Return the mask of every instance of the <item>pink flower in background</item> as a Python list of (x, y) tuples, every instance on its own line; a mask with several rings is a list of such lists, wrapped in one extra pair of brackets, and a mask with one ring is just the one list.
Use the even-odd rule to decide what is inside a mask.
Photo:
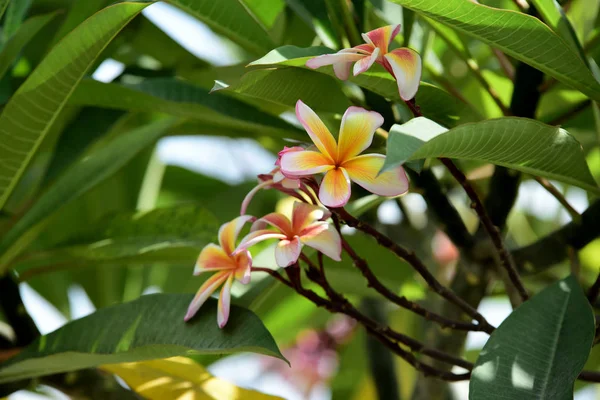
[(357, 107), (349, 107), (342, 118), (338, 143), (325, 125), (312, 109), (299, 100), (296, 105), (296, 114), (318, 150), (288, 151), (281, 155), (280, 166), (282, 174), (290, 178), (298, 178), (325, 172), (319, 191), (319, 200), (328, 207), (343, 207), (348, 201), (351, 194), (350, 181), (353, 181), (372, 193), (383, 196), (395, 196), (403, 194), (408, 190), (408, 180), (402, 166), (379, 174), (386, 158), (381, 154), (359, 154), (370, 146), (376, 129), (382, 125), (383, 119), (380, 114)]
[[(249, 247), (264, 240), (275, 239), (279, 240), (275, 253), (276, 262), (279, 267), (286, 267), (292, 265), (298, 260), (302, 247), (306, 245), (319, 251), (337, 261), (341, 261), (341, 239), (339, 234), (331, 224), (325, 220), (331, 216), (329, 211), (321, 207), (299, 202), (294, 203), (291, 222), (285, 215), (278, 213), (271, 213), (256, 221), (253, 225), (251, 233), (244, 237), (234, 254), (241, 252), (246, 252)], [(273, 229), (266, 229), (270, 225)]]
[(420, 56), (417, 52), (409, 48), (398, 48), (389, 52), (390, 45), (400, 30), (400, 25), (391, 25), (374, 30), (362, 35), (366, 43), (349, 49), (343, 49), (336, 53), (318, 56), (307, 61), (306, 66), (313, 69), (328, 65), (333, 65), (334, 72), (339, 79), (344, 80), (348, 79), (352, 65), (354, 62), (353, 73), (354, 77), (366, 71), (376, 62), (382, 65), (396, 80), (401, 99), (408, 101), (414, 97), (418, 89), (422, 69)]
[(222, 285), (218, 303), (217, 321), (220, 328), (224, 327), (228, 320), (230, 308), (231, 288), (234, 278), (246, 285), (250, 280), (252, 261), (250, 253), (246, 251), (237, 252), (234, 256), (235, 244), (240, 231), (245, 223), (254, 218), (249, 216), (240, 216), (232, 221), (222, 225), (218, 234), (219, 246), (211, 243), (204, 247), (200, 254), (193, 275), (198, 275), (204, 272), (215, 272), (200, 288), (192, 301), (184, 318), (186, 322), (193, 317), (208, 298)]

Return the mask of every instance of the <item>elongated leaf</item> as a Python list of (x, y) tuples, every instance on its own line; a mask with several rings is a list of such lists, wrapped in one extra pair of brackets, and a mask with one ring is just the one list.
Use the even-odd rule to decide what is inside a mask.
[(18, 56), (22, 48), (45, 26), (55, 18), (56, 12), (33, 17), (24, 22), (15, 34), (3, 48), (0, 54), (0, 77), (1, 79), (14, 62)]
[(571, 276), (550, 286), (517, 308), (498, 328), (491, 336), (481, 352), (475, 364), (470, 384), (469, 398), (474, 400), (483, 399), (573, 399), (573, 383), (583, 367), (591, 349), (594, 336), (595, 322), (592, 310), (575, 277)]
[[(417, 104), (421, 107), (421, 111), (429, 118), (448, 127), (452, 127), (462, 123), (477, 121), (483, 119), (472, 108), (460, 100), (455, 98), (445, 91), (422, 81), (416, 97)], [(318, 55), (330, 53), (334, 51), (326, 47), (317, 47), (301, 48), (294, 46), (284, 46), (271, 51), (263, 57), (248, 65), (257, 68), (270, 68), (275, 67), (284, 68), (290, 66), (301, 68), (305, 68), (306, 61), (313, 57)], [(389, 73), (375, 65), (368, 71), (355, 77), (351, 77), (348, 81), (394, 101), (401, 101), (395, 80)], [(315, 70), (331, 76), (335, 76), (332, 67), (325, 67)]]
[(58, 114), (63, 108), (72, 92), (90, 66), (115, 35), (136, 15), (149, 3), (133, 3), (125, 2), (106, 8), (87, 20), (68, 35), (54, 48), (9, 101), (0, 117), (0, 209), (1, 209), (55, 120)]
[(2, 18), (7, 7), (10, 1), (11, 0), (0, 0), (0, 19)]
[(13, 0), (8, 6), (4, 19), (2, 29), (2, 35), (5, 40), (10, 39), (12, 36), (19, 28), (24, 19), (27, 12), (33, 0)]
[(0, 271), (6, 268), (5, 264), (21, 250), (35, 235), (33, 229), (44, 221), (55, 211), (91, 188), (115, 172), (134, 156), (156, 140), (175, 124), (176, 119), (164, 119), (122, 135), (101, 149), (81, 159), (63, 174), (35, 203), (29, 210), (0, 241), (0, 254), (2, 254), (0, 265)]
[(228, 382), (213, 376), (201, 365), (186, 357), (174, 357), (168, 359), (106, 365), (100, 367), (100, 369), (117, 375), (124, 380), (131, 389), (148, 400), (180, 399), (187, 398), (201, 400), (222, 400), (226, 393), (229, 400), (275, 400), (281, 398), (254, 391), (237, 387)]
[(107, 108), (114, 108), (133, 111), (142, 111), (151, 110), (194, 119), (199, 119), (216, 133), (220, 131), (228, 133), (233, 131), (240, 135), (256, 134), (284, 137), (296, 136), (301, 133), (298, 129), (281, 119), (260, 110), (239, 100), (217, 93), (209, 94), (207, 90), (176, 79), (166, 78), (148, 79), (139, 84), (131, 85), (108, 84), (90, 80), (83, 80), (70, 99), (69, 104), (95, 106)]
[(492, 8), (469, 1), (459, 0), (453, 0), (445, 1), (442, 6), (438, 0), (390, 0), (423, 15), (424, 15), (497, 48), (521, 61), (533, 66), (553, 77), (576, 88), (596, 100), (600, 100), (600, 85), (595, 79), (581, 58), (558, 36), (546, 25), (536, 18), (517, 12)]
[(331, 112), (343, 113), (350, 103), (342, 91), (340, 85), (333, 79), (317, 72), (296, 68), (285, 68), (281, 69), (259, 70), (249, 72), (242, 77), (241, 81), (231, 86), (222, 86), (218, 84), (213, 90), (227, 90), (236, 92), (251, 99), (258, 99), (282, 106), (293, 107), (298, 99), (302, 99), (314, 109)]
[(266, 29), (271, 29), (280, 13), (284, 11), (287, 3), (283, 0), (241, 0), (255, 17), (259, 20)]
[(432, 157), (444, 157), (487, 162), (515, 169), (520, 171), (561, 181), (581, 187), (596, 193), (600, 192), (589, 170), (579, 142), (563, 129), (543, 124), (534, 120), (522, 118), (502, 118), (467, 124), (448, 130), (425, 118), (421, 117), (414, 119), (403, 125), (394, 125), (391, 130), (387, 148), (386, 169), (409, 160), (415, 160)]
[(226, 354), (248, 351), (269, 355), (283, 359), (272, 337), (260, 321), (252, 312), (237, 306), (232, 306), (229, 321), (224, 329), (220, 329), (216, 322), (216, 300), (209, 300), (189, 323), (183, 322), (183, 315), (194, 295), (188, 294), (156, 294), (144, 296), (134, 301), (98, 310), (94, 314), (72, 322), (57, 330), (38, 339), (17, 356), (0, 365), (0, 383), (30, 377), (40, 376), (108, 364), (130, 362), (192, 354)]
[(257, 54), (261, 54), (274, 46), (266, 31), (248, 11), (248, 9), (241, 2), (241, 0), (169, 0), (170, 3), (180, 8), (199, 19), (206, 24), (216, 32), (222, 34), (243, 47)]

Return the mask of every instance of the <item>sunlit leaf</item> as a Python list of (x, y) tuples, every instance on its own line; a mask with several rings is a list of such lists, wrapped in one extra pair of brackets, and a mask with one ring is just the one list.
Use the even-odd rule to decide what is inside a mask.
[(198, 400), (273, 400), (281, 398), (264, 394), (256, 391), (240, 388), (228, 382), (213, 376), (203, 367), (192, 360), (184, 357), (175, 357), (167, 359), (118, 364), (103, 365), (99, 369), (118, 375), (134, 391), (148, 400), (162, 400), (170, 398), (179, 399), (188, 398)]
[(124, 26), (148, 4), (124, 2), (106, 8), (93, 16), (75, 29), (50, 52), (14, 95), (4, 109), (0, 117), (0, 209), (1, 209), (55, 120), (58, 114), (64, 107), (72, 92), (90, 66), (111, 40)]
[(189, 354), (229, 354), (246, 351), (269, 355), (283, 359), (275, 342), (260, 320), (252, 312), (237, 306), (232, 306), (229, 320), (225, 328), (220, 329), (216, 322), (217, 301), (209, 299), (194, 318), (187, 323), (182, 320), (193, 294), (155, 294), (143, 296), (134, 301), (98, 310), (93, 314), (69, 323), (63, 327), (38, 339), (15, 357), (0, 365), (0, 383), (103, 365), (157, 359)]
[(575, 277), (571, 276), (548, 287), (517, 308), (498, 328), (488, 340), (475, 364), (470, 384), (469, 399), (479, 399), (572, 399), (574, 382), (583, 367), (591, 349), (595, 330), (595, 320), (592, 310)]
[(528, 119), (508, 117), (467, 124), (448, 130), (425, 118), (421, 117), (414, 119), (403, 125), (393, 125), (388, 142), (385, 169), (408, 161), (434, 157), (444, 157), (487, 162), (518, 170), (530, 174), (554, 179), (578, 186), (595, 193), (600, 193), (599, 189), (590, 172), (580, 145), (566, 130)]

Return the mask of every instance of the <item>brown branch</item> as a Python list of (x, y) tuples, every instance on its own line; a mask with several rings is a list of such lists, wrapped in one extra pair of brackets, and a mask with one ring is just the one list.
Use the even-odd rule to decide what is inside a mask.
[(357, 229), (373, 237), (381, 246), (386, 248), (400, 258), (408, 262), (423, 278), (426, 281), (430, 288), (444, 298), (462, 309), (465, 313), (478, 322), (482, 330), (486, 332), (492, 332), (494, 329), (479, 312), (468, 303), (440, 283), (427, 268), (423, 262), (418, 258), (414, 252), (408, 250), (394, 242), (388, 237), (378, 231), (369, 225), (357, 219), (351, 215), (343, 208), (332, 208), (331, 211), (345, 222), (349, 226)]
[(503, 266), (506, 270), (511, 281), (518, 291), (522, 300), (526, 301), (529, 296), (521, 280), (510, 254), (506, 248), (498, 229), (493, 223), (474, 189), (470, 184), (466, 177), (456, 166), (450, 159), (444, 158), (440, 158), (440, 160), (463, 188), (473, 203), (472, 206), (477, 213), (485, 229), (489, 235), (497, 251)]
[(561, 192), (549, 181), (545, 178), (534, 176), (534, 179), (550, 193), (567, 211), (570, 215), (573, 220), (578, 220), (581, 218), (581, 214), (576, 211), (568, 202)]

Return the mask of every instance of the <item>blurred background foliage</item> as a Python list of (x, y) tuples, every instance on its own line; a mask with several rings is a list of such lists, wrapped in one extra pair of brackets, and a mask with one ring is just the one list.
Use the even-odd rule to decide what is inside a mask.
[[(244, 195), (255, 185), (254, 175), (268, 172), (280, 147), (306, 138), (291, 115), (294, 103), (300, 98), (334, 126), (347, 106), (384, 104), (386, 124), (405, 122), (411, 115), (402, 103), (388, 107), (381, 96), (323, 73), (295, 67), (277, 68), (245, 67), (278, 46), (325, 46), (335, 50), (348, 46), (340, 6), (344, 2), (313, 0), (240, 0), (159, 2), (131, 15), (123, 28), (98, 25), (80, 33), (78, 42), (51, 65), (43, 64), (46, 56), (89, 18), (115, 1), (111, 0), (0, 0), (6, 10), (0, 24), (0, 108), (5, 108), (10, 98), (29, 93), (21, 86), (39, 65), (50, 70), (32, 90), (43, 97), (46, 90), (61, 96), (62, 78), (82, 74), (82, 81), (69, 87), (73, 92), (55, 100), (65, 102), (50, 115), (33, 112), (17, 122), (23, 131), (44, 130), (41, 142), (0, 212), (2, 271), (15, 270), (22, 282), (42, 296), (36, 300), (25, 300), (41, 331), (88, 312), (157, 292), (193, 293), (205, 278), (191, 276), (195, 258), (202, 247), (214, 239), (219, 225), (237, 215)], [(236, 302), (255, 311), (293, 363), (291, 373), (284, 364), (269, 365), (241, 356), (245, 365), (259, 365), (249, 380), (237, 377), (228, 358), (198, 357), (205, 367), (240, 384), (279, 394), (274, 376), (289, 382), (285, 395), (295, 399), (316, 387), (312, 398), (364, 399), (376, 397), (366, 352), (371, 350), (363, 333), (352, 326), (334, 341), (335, 318), (285, 287), (266, 279), (255, 279), (249, 287), (235, 287)], [(423, 83), (416, 102), (447, 126), (503, 116), (510, 104), (515, 60), (500, 55), (488, 45), (386, 0), (351, 0), (359, 33), (397, 22), (404, 25), (393, 46), (409, 46), (419, 51), (423, 59)], [(417, 253), (448, 283), (456, 269), (457, 253), (417, 190), (395, 200), (375, 201), (356, 188), (350, 208)], [(536, 119), (567, 129), (581, 144), (593, 177), (600, 179), (600, 110), (585, 94), (547, 77)], [(510, 248), (527, 246), (573, 219), (531, 176), (524, 176), (515, 207), (509, 216), (507, 241)], [(422, 281), (386, 252), (376, 251), (370, 238), (349, 230), (348, 239), (389, 287), (412, 300), (430, 301)], [(600, 26), (599, 1), (573, 0), (562, 4), (590, 63), (600, 63)], [(374, 295), (348, 259), (326, 265), (332, 285), (366, 308)], [(433, 161), (428, 163), (471, 231), (477, 227), (477, 219), (460, 187)], [(374, 306), (397, 330), (420, 338), (424, 322), (406, 311), (376, 302)], [(600, 239), (594, 240), (580, 251), (580, 276), (584, 285), (591, 285), (600, 269)], [(510, 311), (502, 283), (496, 285), (482, 306), (496, 324)], [(527, 286), (536, 291), (566, 274), (570, 267), (567, 259), (538, 274), (526, 277)], [(276, 192), (260, 192), (251, 205), (250, 214), (261, 215), (290, 205)], [(481, 194), (485, 192), (494, 166), (475, 162), (460, 163)], [(394, 357), (399, 394), (408, 399), (416, 381), (416, 371)], [(587, 208), (591, 196), (580, 188), (554, 183), (579, 214)], [(474, 334), (467, 340), (466, 356), (474, 361), (484, 342)], [(484, 5), (518, 11), (512, 0), (481, 0)], [(267, 252), (254, 254), (256, 266), (274, 265)], [(596, 348), (586, 368), (598, 369), (600, 357)], [(55, 308), (60, 318), (43, 315), (48, 306)], [(455, 398), (464, 398), (464, 386), (455, 385)], [(383, 149), (385, 142), (376, 140), (374, 147)], [(92, 37), (97, 28), (103, 35)]]

